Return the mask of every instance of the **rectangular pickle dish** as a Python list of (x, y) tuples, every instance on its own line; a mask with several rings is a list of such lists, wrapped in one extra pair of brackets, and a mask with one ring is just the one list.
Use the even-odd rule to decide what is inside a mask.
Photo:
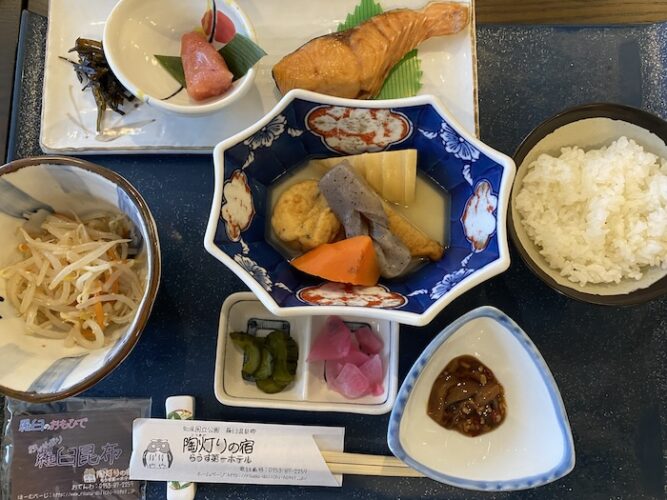
[[(339, 315), (352, 332), (365, 325), (382, 340), (383, 346), (380, 355), (383, 365), (383, 392), (378, 395), (369, 394), (356, 399), (349, 399), (328, 387), (324, 374), (324, 361), (308, 362), (307, 358), (314, 340), (320, 333), (326, 321), (326, 316), (306, 316), (279, 318), (271, 314), (251, 292), (241, 292), (230, 295), (223, 304), (220, 317), (216, 359), (214, 388), (216, 397), (222, 404), (230, 406), (317, 411), (328, 411), (371, 414), (384, 414), (392, 409), (397, 393), (398, 349), (398, 322)], [(297, 343), (299, 351), (295, 380), (282, 391), (272, 394), (261, 391), (252, 380), (245, 380), (241, 372), (244, 361), (244, 352), (231, 339), (230, 332), (243, 332), (262, 337), (277, 329), (289, 330), (289, 334)]]

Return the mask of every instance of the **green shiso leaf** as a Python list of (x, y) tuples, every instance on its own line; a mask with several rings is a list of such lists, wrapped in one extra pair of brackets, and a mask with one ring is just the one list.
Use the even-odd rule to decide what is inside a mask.
[(393, 67), (385, 81), (381, 90), (375, 99), (392, 99), (417, 95), (421, 87), (421, 83), (422, 71), (420, 65), (420, 60), (417, 54), (417, 49), (413, 49), (404, 56), (402, 60)]
[[(262, 57), (266, 55), (265, 51), (251, 40), (243, 35), (237, 33), (232, 40), (219, 50), (234, 78), (236, 80), (244, 76)], [(162, 67), (180, 84), (186, 88), (186, 82), (181, 57), (177, 56), (159, 55), (155, 55), (155, 57)]]
[(186, 81), (185, 77), (181, 58), (178, 56), (156, 55), (155, 57), (160, 64), (178, 83), (184, 87), (186, 87)]
[[(416, 95), (421, 88), (421, 81), (422, 73), (417, 48), (408, 53), (393, 67), (385, 81), (381, 90), (375, 99), (392, 99), (412, 96)], [(345, 21), (338, 26), (338, 31), (346, 30), (354, 27), (383, 12), (382, 7), (374, 0), (361, 0), (353, 12), (349, 13)]]
[(237, 33), (232, 40), (219, 50), (225, 61), (235, 80), (240, 78), (246, 74), (260, 59), (266, 55), (265, 51), (250, 39), (239, 33)]
[(337, 31), (343, 31), (354, 27), (360, 24), (374, 16), (382, 13), (383, 9), (378, 3), (373, 0), (363, 0), (356, 6), (355, 10), (347, 15), (345, 22), (339, 24)]

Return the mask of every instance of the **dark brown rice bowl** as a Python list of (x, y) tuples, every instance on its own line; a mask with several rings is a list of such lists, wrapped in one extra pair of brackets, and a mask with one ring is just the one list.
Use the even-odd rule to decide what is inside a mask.
[(517, 173), (510, 199), (508, 226), (510, 238), (527, 267), (551, 288), (571, 298), (588, 303), (613, 306), (631, 306), (649, 301), (667, 294), (667, 271), (655, 269), (646, 274), (645, 279), (637, 283), (626, 281), (616, 285), (589, 285), (583, 286), (570, 282), (556, 271), (551, 269), (527, 235), (520, 221), (515, 204), (515, 198), (527, 169), (527, 165), (536, 159), (541, 153), (558, 154), (561, 147), (576, 145), (585, 149), (598, 148), (624, 135), (632, 139), (649, 151), (667, 159), (667, 122), (645, 111), (627, 106), (610, 103), (593, 103), (569, 108), (542, 122), (524, 139), (515, 152), (514, 159), (517, 166)]

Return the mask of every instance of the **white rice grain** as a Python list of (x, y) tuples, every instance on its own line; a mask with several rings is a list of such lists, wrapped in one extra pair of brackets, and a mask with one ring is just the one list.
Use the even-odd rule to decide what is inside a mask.
[(547, 263), (571, 281), (583, 285), (587, 283), (617, 283), (625, 279), (640, 279), (648, 267), (659, 266), (667, 270), (667, 162), (648, 152), (632, 140), (622, 136), (607, 147), (586, 151), (577, 147), (565, 147), (558, 158), (543, 154), (530, 164), (515, 200), (515, 205), (521, 217), (521, 222), (531, 240), (538, 246)]

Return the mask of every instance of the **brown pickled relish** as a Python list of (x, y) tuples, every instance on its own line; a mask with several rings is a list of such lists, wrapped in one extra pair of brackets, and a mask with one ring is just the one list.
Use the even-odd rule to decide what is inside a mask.
[(505, 418), (507, 410), (503, 387), (498, 381), (491, 370), (475, 357), (468, 355), (464, 355), (452, 359), (438, 376), (432, 387), (428, 402), (427, 411), (430, 418), (445, 428), (455, 430), (465, 435), (472, 437), (492, 431), (500, 425)]

